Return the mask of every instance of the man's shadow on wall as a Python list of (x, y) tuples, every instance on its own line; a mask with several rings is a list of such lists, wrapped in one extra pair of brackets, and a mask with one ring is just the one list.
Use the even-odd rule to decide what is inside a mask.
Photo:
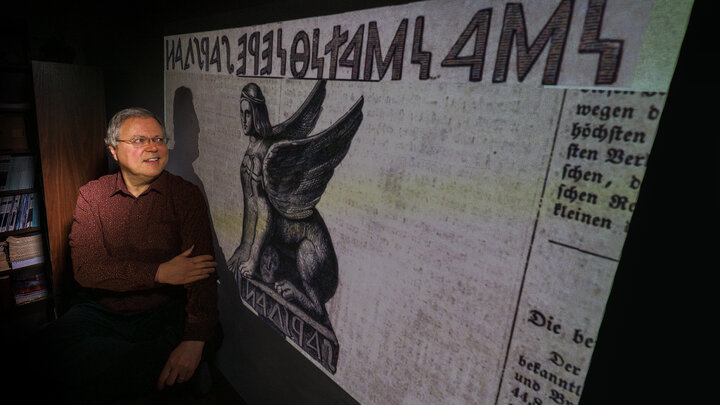
[(234, 278), (228, 271), (224, 253), (218, 243), (204, 185), (201, 179), (194, 170), (193, 163), (199, 156), (199, 135), (200, 131), (199, 122), (194, 106), (192, 90), (183, 86), (176, 89), (173, 102), (174, 149), (170, 152), (171, 156), (167, 167), (168, 171), (196, 185), (200, 190), (205, 200), (210, 218), (210, 224), (217, 267), (217, 274), (221, 284), (234, 285)]

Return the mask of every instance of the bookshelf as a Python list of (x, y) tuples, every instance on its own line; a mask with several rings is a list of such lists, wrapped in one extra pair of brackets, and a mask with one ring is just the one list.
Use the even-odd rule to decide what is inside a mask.
[(52, 270), (50, 266), (44, 200), (38, 142), (32, 71), (26, 49), (27, 35), (24, 27), (8, 24), (2, 29), (8, 45), (0, 53), (0, 322), (3, 330), (2, 339), (19, 339), (39, 326), (55, 317), (52, 283)]
[[(19, 269), (0, 270), (0, 341), (15, 341), (32, 332), (36, 327), (61, 315), (83, 294), (74, 279), (68, 241), (78, 189), (86, 183), (107, 173), (108, 165), (104, 141), (106, 125), (104, 83), (102, 69), (96, 67), (31, 60), (27, 52), (29, 37), (24, 23), (16, 24), (11, 20), (9, 24), (0, 25), (0, 31), (4, 36), (4, 46), (0, 48), (0, 159), (25, 161), (25, 165), (0, 164), (0, 204), (5, 197), (33, 195), (32, 218), (26, 212), (24, 225), (0, 232), (0, 244), (33, 239), (34, 247), (23, 249), (42, 253), (42, 259)], [(13, 280), (19, 280), (27, 286), (37, 282), (31, 278), (36, 274), (43, 274), (48, 294), (18, 300), (13, 292)], [(18, 176), (17, 171), (32, 172), (32, 175)], [(28, 257), (21, 257), (17, 260), (28, 260)]]
[[(20, 336), (54, 317), (54, 311), (52, 299), (51, 270), (47, 264), (47, 229), (43, 215), (44, 209), (36, 135), (35, 115), (32, 101), (32, 84), (29, 78), (19, 78), (20, 73), (31, 77), (31, 68), (21, 69), (15, 65), (9, 67), (0, 64), (0, 76), (7, 76), (8, 70), (15, 79), (25, 83), (28, 87), (21, 93), (3, 92), (0, 104), (0, 247), (0, 319), (3, 325), (3, 339)], [(23, 247), (27, 242), (33, 242), (30, 249)]]

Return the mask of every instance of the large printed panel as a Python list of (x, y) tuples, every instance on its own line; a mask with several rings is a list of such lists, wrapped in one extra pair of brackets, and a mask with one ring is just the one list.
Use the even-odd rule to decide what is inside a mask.
[[(221, 292), (239, 296), (243, 306), (221, 309), (225, 317), (247, 309), (266, 321), (360, 403), (458, 403), (505, 404), (578, 403), (604, 310), (664, 103), (672, 69), (648, 59), (657, 56), (674, 64), (680, 41), (673, 37), (663, 55), (651, 52), (645, 32), (657, 32), (656, 16), (667, 16), (668, 2), (572, 1), (431, 1), (329, 16), (165, 38), (166, 121), (172, 136), (173, 155), (186, 158), (168, 167), (204, 187), (223, 264)], [(672, 4), (681, 40), (691, 2)]]

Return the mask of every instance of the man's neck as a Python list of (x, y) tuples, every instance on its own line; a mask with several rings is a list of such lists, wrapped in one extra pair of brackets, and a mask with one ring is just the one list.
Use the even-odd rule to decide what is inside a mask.
[(127, 188), (128, 192), (137, 198), (149, 188), (151, 183), (157, 179), (158, 177), (147, 180), (136, 178), (127, 174), (121, 170), (122, 176), (123, 181)]
[(126, 183), (128, 190), (133, 196), (137, 198), (138, 197), (149, 188), (149, 185), (137, 186), (133, 186), (129, 184)]

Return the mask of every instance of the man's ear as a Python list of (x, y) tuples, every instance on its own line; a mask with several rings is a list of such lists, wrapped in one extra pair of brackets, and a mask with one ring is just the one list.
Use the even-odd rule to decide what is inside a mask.
[(111, 154), (116, 161), (118, 160), (117, 155), (116, 148), (112, 146), (109, 146), (108, 148)]

